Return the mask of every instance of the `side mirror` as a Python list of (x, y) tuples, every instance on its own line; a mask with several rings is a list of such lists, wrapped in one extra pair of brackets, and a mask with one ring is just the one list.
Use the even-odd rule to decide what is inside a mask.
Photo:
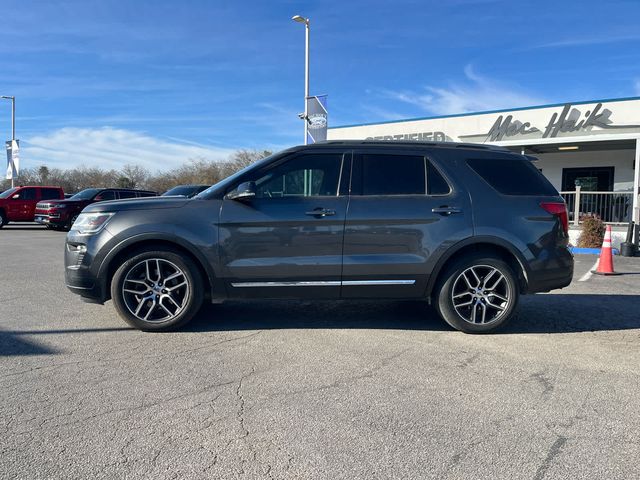
[(11, 198), (15, 200), (18, 199), (20, 199), (20, 194), (14, 194)]
[(256, 193), (256, 187), (255, 182), (250, 181), (241, 183), (238, 187), (227, 194), (225, 198), (231, 200), (235, 200), (240, 201), (251, 198), (255, 197)]

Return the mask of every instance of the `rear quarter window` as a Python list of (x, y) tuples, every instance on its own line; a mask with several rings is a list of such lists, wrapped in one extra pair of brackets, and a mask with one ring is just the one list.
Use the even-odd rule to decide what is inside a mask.
[(551, 183), (534, 167), (530, 161), (516, 158), (493, 159), (487, 158), (467, 159), (468, 165), (483, 179), (492, 187), (497, 191), (504, 195), (539, 196), (558, 196), (558, 193)]
[(41, 191), (41, 200), (59, 199), (64, 197), (63, 196), (63, 195), (59, 189), (49, 188), (42, 188)]

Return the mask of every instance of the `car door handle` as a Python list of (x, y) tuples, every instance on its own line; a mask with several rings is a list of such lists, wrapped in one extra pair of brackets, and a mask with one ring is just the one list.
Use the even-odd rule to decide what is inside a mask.
[(332, 209), (328, 209), (319, 207), (320, 208), (313, 209), (315, 210), (305, 212), (305, 214), (311, 216), (322, 217), (334, 215), (336, 214), (336, 211)]
[(462, 213), (462, 209), (461, 209), (457, 207), (444, 206), (440, 206), (442, 207), (438, 207), (432, 208), (432, 213), (436, 213), (442, 215), (449, 215), (457, 213)]

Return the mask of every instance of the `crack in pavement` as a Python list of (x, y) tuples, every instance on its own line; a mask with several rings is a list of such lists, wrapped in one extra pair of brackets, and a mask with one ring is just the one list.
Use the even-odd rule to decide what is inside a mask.
[(569, 438), (562, 436), (558, 436), (557, 438), (551, 446), (548, 452), (546, 457), (543, 462), (538, 468), (534, 477), (534, 480), (542, 480), (555, 459), (561, 452), (561, 451)]

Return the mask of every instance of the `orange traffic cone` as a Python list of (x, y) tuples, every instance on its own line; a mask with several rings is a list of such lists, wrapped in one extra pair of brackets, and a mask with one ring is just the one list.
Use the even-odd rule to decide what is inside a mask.
[(617, 275), (613, 268), (613, 260), (611, 238), (611, 226), (607, 225), (604, 237), (599, 260), (597, 270), (592, 273), (603, 275)]

